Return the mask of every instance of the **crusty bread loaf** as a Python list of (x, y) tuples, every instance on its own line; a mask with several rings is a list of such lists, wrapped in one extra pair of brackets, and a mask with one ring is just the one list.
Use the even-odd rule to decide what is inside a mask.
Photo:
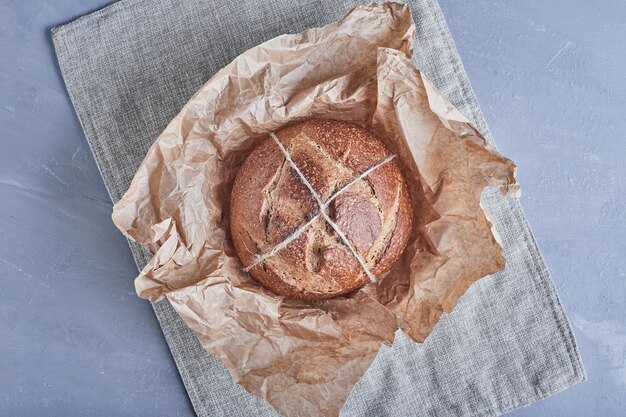
[[(272, 138), (266, 137), (249, 155), (238, 172), (231, 192), (230, 225), (233, 244), (244, 267), (254, 265), (249, 272), (257, 280), (278, 294), (302, 299), (324, 299), (347, 293), (361, 287), (370, 281), (364, 269), (348, 246), (319, 212), (319, 205)], [(375, 169), (367, 176), (346, 188), (328, 207), (327, 214), (345, 236), (373, 276), (380, 276), (399, 258), (407, 243), (412, 223), (410, 200), (407, 187), (396, 160), (392, 160)], [(375, 135), (356, 125), (338, 121), (313, 119), (280, 129), (275, 134), (322, 201), (326, 202), (333, 194), (390, 155), (390, 151)], [(268, 253), (314, 217), (314, 221), (283, 249), (259, 263), (259, 255)]]

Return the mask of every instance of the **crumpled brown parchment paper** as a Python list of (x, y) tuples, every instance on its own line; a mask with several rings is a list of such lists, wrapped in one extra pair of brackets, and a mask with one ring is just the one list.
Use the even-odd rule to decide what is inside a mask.
[[(166, 297), (197, 336), (204, 348), (222, 360), (236, 381), (252, 393), (263, 398), (285, 417), (337, 416), (351, 389), (369, 367), (383, 343), (392, 344), (396, 328), (402, 328), (414, 341), (424, 341), (444, 311), (449, 313), (472, 282), (504, 268), (503, 254), (479, 202), (484, 186), (498, 186), (504, 194), (517, 192), (513, 163), (490, 148), (480, 134), (410, 62), (415, 27), (408, 6), (388, 3), (356, 8), (341, 21), (298, 34), (279, 36), (247, 51), (211, 78), (191, 99), (151, 146), (127, 193), (114, 207), (113, 220), (126, 236), (148, 247), (154, 255), (135, 281), (139, 296), (155, 301)], [(411, 190), (414, 212), (414, 229), (406, 252), (385, 277), (350, 296), (315, 302), (284, 299), (263, 288), (244, 271), (230, 241), (228, 219), (230, 187), (240, 164), (259, 139), (289, 122), (315, 116), (356, 122), (376, 132), (398, 156)]]

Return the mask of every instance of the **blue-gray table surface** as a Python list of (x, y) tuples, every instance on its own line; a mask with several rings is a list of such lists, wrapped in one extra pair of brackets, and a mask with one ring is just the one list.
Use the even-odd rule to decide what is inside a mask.
[[(50, 27), (106, 5), (106, 0), (0, 1), (0, 415), (23, 416), (180, 416), (194, 414), (149, 303), (134, 296), (133, 279), (137, 271), (125, 240), (109, 219), (112, 206), (67, 95), (55, 59), (49, 35)], [(531, 406), (511, 412), (510, 416), (624, 416), (626, 408), (626, 83), (626, 2), (615, 0), (599, 2), (565, 0), (520, 2), (439, 0), (499, 150), (519, 164), (518, 175), (523, 188), (522, 203), (571, 320), (588, 374), (588, 381)]]

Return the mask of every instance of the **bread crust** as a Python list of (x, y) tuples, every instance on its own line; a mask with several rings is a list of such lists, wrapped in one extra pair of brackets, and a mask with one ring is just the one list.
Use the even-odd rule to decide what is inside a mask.
[[(257, 256), (270, 251), (318, 213), (319, 209), (315, 199), (286, 160), (280, 148), (268, 136), (254, 149), (241, 166), (234, 182), (231, 194), (230, 225), (232, 240), (239, 257), (244, 266), (252, 265)], [(329, 216), (346, 236), (374, 276), (381, 276), (400, 257), (408, 241), (412, 224), (412, 210), (407, 186), (397, 162), (392, 160), (373, 171), (362, 180), (349, 187), (332, 202), (328, 209)], [(353, 254), (321, 215), (294, 240), (277, 253), (250, 269), (250, 274), (258, 281), (276, 293), (289, 297), (314, 300), (330, 298), (351, 292), (369, 283), (369, 279)], [(366, 170), (383, 161), (390, 153), (382, 141), (370, 132), (352, 123), (322, 119), (312, 119), (279, 129), (275, 134), (289, 154), (323, 202)]]

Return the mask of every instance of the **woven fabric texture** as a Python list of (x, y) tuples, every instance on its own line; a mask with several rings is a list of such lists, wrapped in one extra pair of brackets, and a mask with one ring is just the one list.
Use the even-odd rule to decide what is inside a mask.
[[(285, 33), (295, 33), (338, 20), (360, 2), (349, 0), (281, 0), (224, 2), (215, 0), (124, 0), (52, 30), (57, 57), (70, 96), (113, 202), (120, 200), (149, 146), (197, 89), (216, 72), (243, 51), (263, 41)], [(483, 202), (502, 240), (507, 264), (506, 269), (473, 285), (452, 313), (444, 316), (424, 345), (415, 344), (398, 332), (393, 348), (383, 347), (370, 369), (356, 386), (342, 410), (342, 416), (363, 416), (380, 417), (497, 415), (565, 389), (586, 378), (568, 320), (560, 304), (548, 270), (540, 254), (518, 201), (501, 197), (491, 189), (483, 194)], [(198, 341), (165, 299), (153, 306), (196, 412), (199, 417), (277, 416), (267, 404), (235, 384), (222, 364), (201, 348)], [(418, 31), (413, 61), (488, 139), (492, 139), (436, 0), (409, 0)], [(135, 244), (130, 247), (140, 269), (151, 255)]]

